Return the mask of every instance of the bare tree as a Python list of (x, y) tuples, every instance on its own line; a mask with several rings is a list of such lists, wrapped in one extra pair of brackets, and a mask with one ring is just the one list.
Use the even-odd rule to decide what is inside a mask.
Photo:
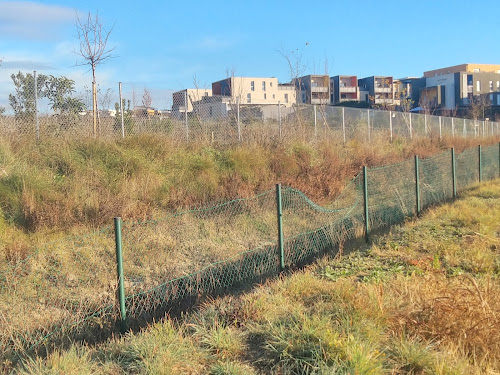
[(107, 43), (113, 27), (109, 31), (105, 30), (97, 11), (94, 16), (89, 12), (86, 18), (81, 20), (77, 13), (77, 20), (75, 25), (77, 30), (77, 37), (80, 43), (79, 50), (75, 52), (83, 58), (86, 62), (76, 65), (90, 65), (93, 79), (92, 84), (93, 110), (93, 132), (94, 138), (97, 134), (98, 112), (96, 77), (96, 67), (112, 57), (111, 53), (115, 47), (108, 48)]
[(142, 99), (142, 103), (144, 107), (148, 108), (150, 107), (152, 103), (152, 99), (149, 90), (146, 88), (144, 88), (144, 91)]
[(487, 94), (479, 94), (474, 96), (469, 99), (468, 114), (473, 120), (477, 120), (481, 118), (484, 120), (485, 116), (485, 113), (487, 113), (491, 105), (489, 98)]

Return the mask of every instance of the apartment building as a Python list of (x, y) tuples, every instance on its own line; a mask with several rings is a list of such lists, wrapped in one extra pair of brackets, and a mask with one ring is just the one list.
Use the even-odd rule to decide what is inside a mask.
[(404, 77), (406, 78), (394, 79), (393, 83), (394, 89), (394, 103), (396, 106), (401, 105), (401, 100), (405, 99), (410, 100), (414, 107), (418, 105), (420, 98), (420, 91), (425, 88), (426, 82), (425, 78), (421, 77)]
[(393, 77), (389, 76), (372, 76), (364, 78), (358, 80), (358, 83), (360, 95), (360, 101), (366, 101), (373, 105), (394, 105), (394, 94)]
[(426, 87), (421, 90), (421, 101), (431, 109), (443, 112), (453, 110), (456, 108), (467, 107), (474, 98), (483, 97), (489, 100), (491, 106), (499, 106), (498, 100), (500, 89), (500, 65), (484, 64), (462, 64), (453, 66), (424, 72), (424, 77), (426, 81)]
[(309, 75), (293, 79), (291, 83), (294, 85), (297, 92), (297, 99), (300, 103), (321, 105), (330, 104), (330, 77), (327, 75)]
[[(212, 96), (212, 89), (200, 89), (196, 88), (194, 89), (186, 89), (175, 92), (172, 95), (172, 113), (177, 114), (186, 112), (190, 113), (193, 112), (193, 102), (199, 101), (204, 97)], [(187, 106), (186, 103), (186, 98), (187, 100)]]
[(347, 75), (339, 75), (330, 77), (330, 104), (337, 104), (348, 101), (359, 101), (359, 92), (358, 81), (357, 76)]
[(500, 73), (500, 65), (496, 64), (473, 64), (468, 63), (437, 69), (424, 72), (424, 77), (427, 78), (456, 73), (462, 72), (473, 73), (485, 72), (490, 73)]
[(217, 96), (228, 96), (235, 103), (239, 100), (240, 105), (277, 105), (278, 103), (286, 107), (290, 107), (296, 103), (296, 92), (294, 87), (288, 84), (279, 84), (277, 78), (271, 77), (232, 77), (212, 83), (212, 95)]

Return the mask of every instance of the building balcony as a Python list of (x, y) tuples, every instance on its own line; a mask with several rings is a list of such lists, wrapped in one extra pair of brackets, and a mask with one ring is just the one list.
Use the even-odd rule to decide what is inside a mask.
[(393, 104), (394, 102), (394, 100), (393, 99), (385, 98), (378, 98), (380, 99), (375, 99), (375, 104)]
[(378, 93), (392, 93), (392, 90), (394, 90), (390, 87), (379, 87), (375, 86), (375, 92)]
[(330, 103), (330, 101), (329, 99), (313, 98), (311, 100), (311, 104), (315, 104), (319, 105), (328, 104)]
[(311, 87), (311, 92), (328, 92), (328, 87), (321, 86), (317, 86), (315, 87)]
[(339, 92), (342, 93), (356, 93), (358, 88), (356, 87), (339, 87)]

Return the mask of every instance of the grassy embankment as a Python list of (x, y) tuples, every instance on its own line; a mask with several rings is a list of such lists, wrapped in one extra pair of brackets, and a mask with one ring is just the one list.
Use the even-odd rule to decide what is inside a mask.
[[(206, 145), (179, 146), (169, 143), (167, 139), (139, 137), (118, 141), (96, 141), (44, 142), (39, 146), (22, 141), (2, 142), (0, 146), (0, 270), (15, 268), (15, 272), (2, 281), (0, 309), (3, 323), (0, 329), (0, 344), (23, 348), (29, 346), (50, 331), (52, 324), (72, 323), (97, 307), (112, 303), (115, 291), (113, 236), (111, 231), (71, 243), (56, 240), (68, 235), (78, 235), (110, 223), (113, 216), (121, 216), (127, 219), (155, 219), (191, 205), (202, 205), (240, 196), (249, 196), (267, 189), (272, 189), (277, 181), (299, 188), (320, 204), (328, 204), (363, 165), (387, 164), (404, 159), (416, 152), (425, 157), (453, 144), (459, 150), (476, 143), (480, 140), (399, 140), (391, 144), (375, 142), (369, 145), (351, 142), (345, 146), (326, 142), (317, 144), (294, 142), (272, 145), (250, 145), (231, 147), (214, 147)], [(204, 238), (201, 242), (193, 233), (189, 220), (178, 223), (176, 236), (155, 229), (144, 231), (134, 241), (141, 244), (133, 254), (125, 254), (130, 261), (128, 271), (136, 271), (144, 287), (169, 277), (172, 266), (178, 272), (187, 272), (203, 262), (216, 260), (246, 249), (276, 234), (268, 223), (276, 221), (273, 211), (259, 222), (228, 223), (236, 227), (221, 233), (218, 223), (209, 221), (203, 225)], [(157, 248), (167, 249), (168, 256), (158, 257)], [(49, 241), (55, 241), (48, 247), (39, 246)], [(38, 248), (37, 256), (29, 257)]]
[(390, 233), (376, 237), (370, 247), (354, 244), (350, 252), (336, 259), (323, 258), (306, 270), (281, 279), (270, 281), (248, 293), (220, 298), (205, 304), (200, 310), (179, 321), (168, 320), (155, 324), (140, 334), (118, 338), (94, 347), (77, 345), (51, 354), (46, 359), (36, 358), (28, 360), (16, 370), (26, 374), (72, 373), (87, 374), (163, 373), (168, 374), (495, 374), (500, 371), (500, 304), (498, 297), (500, 290), (500, 187), (498, 179), (466, 192), (456, 201), (427, 211), (422, 218), (392, 229)]

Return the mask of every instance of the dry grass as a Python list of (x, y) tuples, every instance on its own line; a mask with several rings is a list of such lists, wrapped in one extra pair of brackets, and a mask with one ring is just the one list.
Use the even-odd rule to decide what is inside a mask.
[[(5, 271), (1, 293), (2, 347), (29, 347), (50, 332), (53, 325), (72, 323), (114, 300), (115, 288), (113, 235), (111, 229), (97, 235), (83, 238), (79, 235), (110, 221), (113, 216), (152, 221), (170, 216), (172, 207), (211, 203), (228, 197), (247, 196), (273, 187), (276, 180), (301, 188), (320, 203), (327, 202), (340, 193), (348, 180), (364, 165), (384, 164), (400, 160), (415, 150), (437, 151), (450, 141), (417, 140), (408, 144), (405, 140), (397, 140), (391, 144), (375, 143), (369, 145), (353, 142), (343, 146), (327, 142), (317, 144), (294, 142), (275, 145), (273, 150), (257, 144), (234, 147), (217, 148), (207, 145), (176, 146), (157, 139), (137, 137), (121, 141), (73, 141), (56, 145), (48, 143), (40, 146), (14, 141), (1, 144), (0, 165), (4, 171), (0, 181), (1, 218), (0, 270)], [(256, 204), (236, 205), (235, 212), (222, 207), (217, 215), (204, 215), (189, 213), (158, 221), (155, 225), (125, 225), (124, 232), (128, 293), (153, 286), (164, 280), (190, 272), (210, 263), (258, 246), (273, 243), (275, 235), (275, 211), (272, 205), (273, 195), (271, 190), (269, 200)], [(317, 227), (322, 221), (304, 210), (291, 219), (288, 214), (287, 236)], [(104, 323), (98, 317), (90, 322), (94, 328)], [(60, 240), (68, 233), (76, 236), (70, 240)], [(481, 260), (492, 266), (492, 257)], [(41, 246), (50, 240), (54, 241), (48, 246)], [(461, 141), (455, 140), (457, 148)]]
[[(498, 269), (493, 266), (474, 268), (468, 265), (480, 263), (481, 254), (490, 253), (498, 257), (498, 220), (500, 200), (498, 181), (486, 184), (465, 193), (459, 201), (429, 211), (419, 220), (410, 222), (374, 240), (374, 246), (332, 260), (327, 257), (303, 270), (267, 282), (252, 291), (239, 296), (227, 296), (208, 301), (195, 312), (175, 322), (169, 319), (155, 324), (139, 334), (115, 339), (95, 347), (75, 345), (67, 351), (57, 351), (44, 358), (27, 359), (15, 369), (26, 374), (47, 374), (80, 368), (84, 371), (97, 374), (122, 373), (264, 374), (434, 374), (443, 375), (474, 374), (497, 374), (500, 370), (500, 314)], [(437, 258), (432, 255), (438, 249), (452, 247), (459, 242), (462, 252), (452, 251), (442, 253)], [(461, 255), (469, 252), (470, 256), (459, 263)], [(455, 271), (458, 263), (462, 268), (460, 275)]]

